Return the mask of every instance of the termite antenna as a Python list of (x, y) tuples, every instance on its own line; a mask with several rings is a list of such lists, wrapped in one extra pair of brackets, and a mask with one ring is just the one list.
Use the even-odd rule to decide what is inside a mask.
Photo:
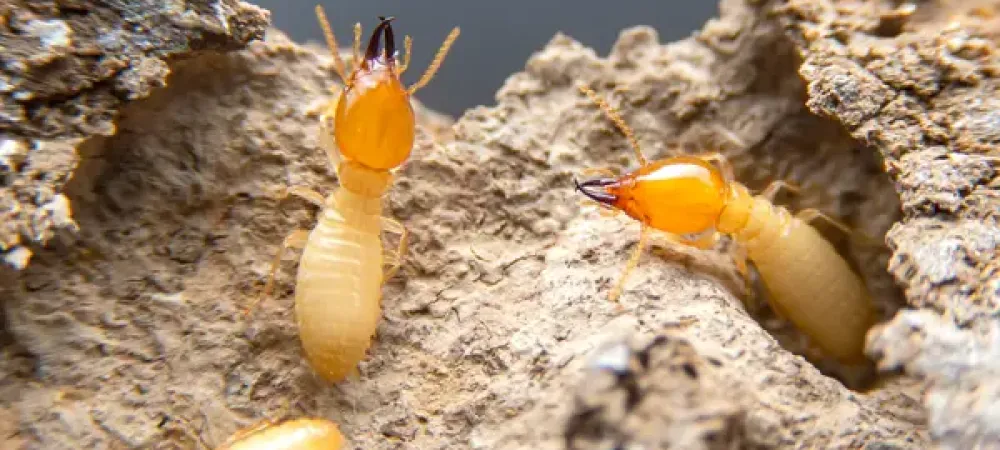
[(439, 68), (453, 43), (458, 37), (460, 33), (460, 27), (455, 27), (446, 38), (429, 67), (418, 81), (408, 89), (408, 94), (412, 95), (417, 91), (429, 83)]
[(359, 68), (362, 61), (360, 52), (362, 31), (362, 26), (359, 21), (354, 27), (353, 57), (353, 63), (352, 70), (356, 70)]
[(345, 65), (343, 60), (340, 55), (340, 50), (334, 34), (321, 5), (316, 5), (315, 11), (319, 22), (322, 29), (328, 46), (333, 56), (335, 70), (342, 82), (346, 84), (348, 80), (346, 76)]
[(402, 75), (407, 69), (409, 67), (412, 49), (412, 39), (408, 34), (404, 39), (404, 49), (405, 53), (403, 57), (403, 64), (399, 67), (398, 74)]
[(619, 129), (629, 141), (635, 153), (637, 158), (642, 166), (647, 165), (647, 161), (642, 153), (638, 142), (632, 130), (619, 115), (615, 108), (611, 106), (597, 95), (594, 91), (587, 87), (582, 85), (578, 87), (580, 91), (588, 96), (592, 102), (599, 106), (608, 117)]

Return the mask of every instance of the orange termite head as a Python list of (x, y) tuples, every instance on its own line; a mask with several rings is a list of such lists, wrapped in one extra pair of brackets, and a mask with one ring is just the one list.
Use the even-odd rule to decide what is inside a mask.
[(713, 228), (728, 200), (729, 190), (725, 179), (717, 168), (704, 160), (689, 156), (676, 156), (646, 164), (635, 171), (618, 178), (601, 178), (588, 180), (583, 182), (575, 181), (577, 190), (602, 205), (622, 212), (646, 225), (659, 230), (679, 235), (699, 233)]
[(605, 114), (628, 139), (641, 165), (639, 169), (618, 178), (602, 178), (581, 182), (575, 181), (576, 187), (583, 194), (605, 207), (624, 212), (629, 216), (652, 228), (678, 235), (698, 234), (713, 229), (727, 202), (729, 195), (729, 181), (719, 169), (701, 158), (689, 156), (676, 156), (648, 163), (632, 131), (613, 107), (599, 97), (587, 86), (579, 86), (580, 90), (602, 109)]
[[(415, 127), (414, 113), (410, 101), (410, 93), (401, 83), (397, 69), (395, 39), (391, 24), (394, 18), (379, 17), (380, 23), (373, 31), (363, 58), (351, 74), (337, 102), (335, 117), (335, 136), (338, 148), (344, 157), (376, 170), (387, 170), (397, 167), (408, 158), (414, 143)], [(381, 41), (383, 37), (385, 43), (383, 52)]]

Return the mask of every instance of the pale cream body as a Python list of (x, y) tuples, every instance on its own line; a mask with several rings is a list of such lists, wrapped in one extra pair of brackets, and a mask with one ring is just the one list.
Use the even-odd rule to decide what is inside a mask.
[(303, 418), (277, 424), (260, 426), (238, 432), (226, 443), (217, 450), (339, 450), (343, 448), (345, 440), (335, 423), (321, 419)]
[(866, 287), (861, 279), (828, 241), (813, 227), (763, 197), (752, 197), (745, 187), (733, 184), (731, 199), (720, 218), (719, 231), (729, 233), (746, 249), (748, 257), (754, 263), (769, 294), (771, 304), (777, 313), (793, 323), (817, 345), (832, 356), (845, 363), (854, 363), (863, 361), (866, 333), (876, 320), (875, 311)]
[(355, 372), (357, 365), (365, 356), (376, 330), (381, 314), (381, 289), (383, 278), (383, 250), (381, 235), (382, 192), (388, 179), (388, 174), (371, 172), (362, 166), (343, 162), (340, 167), (341, 186), (329, 197), (315, 227), (310, 233), (300, 260), (295, 293), (295, 309), (301, 341), (307, 358), (313, 368), (327, 380), (336, 382)]

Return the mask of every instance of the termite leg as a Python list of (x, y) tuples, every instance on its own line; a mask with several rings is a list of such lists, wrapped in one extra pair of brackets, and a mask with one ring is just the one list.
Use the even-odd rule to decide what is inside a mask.
[(716, 166), (721, 172), (727, 183), (729, 183), (735, 180), (734, 170), (727, 157), (720, 153), (716, 152), (713, 152), (695, 156), (707, 162), (714, 162)]
[(672, 234), (668, 234), (669, 239), (687, 246), (693, 247), (701, 250), (705, 250), (713, 247), (717, 241), (718, 235), (714, 229), (710, 229), (702, 233), (701, 233), (694, 237), (680, 236)]
[(385, 274), (383, 280), (391, 279), (401, 267), (402, 263), (403, 257), (407, 249), (408, 239), (408, 231), (403, 224), (389, 217), (382, 217), (383, 227), (386, 230), (400, 235), (400, 241), (395, 254), (389, 253), (385, 255), (386, 262), (390, 264), (390, 267)]
[(731, 255), (737, 270), (741, 277), (744, 283), (745, 294), (749, 295), (753, 290), (752, 280), (751, 280), (748, 263), (749, 258), (745, 247), (734, 243), (731, 251)]
[(875, 247), (883, 247), (884, 243), (881, 242), (865, 233), (850, 227), (842, 222), (835, 219), (814, 208), (804, 209), (798, 212), (795, 217), (804, 222), (809, 223), (817, 219), (822, 219), (841, 230), (841, 231), (862, 241), (866, 244)]
[(319, 207), (323, 207), (325, 203), (325, 199), (323, 195), (309, 188), (302, 186), (293, 186), (289, 187), (286, 187), (280, 190), (277, 195), (279, 200), (287, 197), (290, 195), (294, 195), (303, 199)]
[(319, 135), (318, 139), (320, 147), (327, 153), (329, 159), (335, 168), (339, 165), (342, 159), (335, 140), (334, 123), (339, 96), (343, 93), (340, 91), (336, 91), (334, 96), (321, 113), (319, 119)]
[[(748, 264), (749, 259), (745, 248), (737, 244), (731, 247), (728, 253), (732, 260), (743, 282), (744, 293), (748, 293), (752, 291), (753, 287)], [(714, 230), (708, 230), (694, 237), (682, 236), (671, 234), (665, 235), (673, 242), (678, 243), (701, 250), (706, 250), (714, 247), (718, 240), (719, 234)]]
[(272, 261), (267, 282), (260, 296), (246, 308), (244, 314), (249, 315), (259, 302), (269, 295), (274, 285), (276, 273), (279, 267), (284, 252), (289, 248), (295, 248), (300, 249), (304, 247), (308, 239), (310, 230), (300, 229), (292, 232), (285, 238), (281, 246)]
[[(749, 258), (745, 248), (741, 245), (735, 244), (729, 252), (731, 258), (732, 258), (738, 272), (741, 276), (744, 282), (745, 292), (750, 292), (752, 289), (751, 279), (747, 262)], [(706, 250), (714, 247), (718, 239), (718, 233), (714, 230), (709, 230), (693, 239), (684, 237), (677, 237), (681, 242), (685, 244), (702, 250)]]
[(748, 260), (748, 255), (745, 248), (740, 245), (736, 245), (732, 251), (735, 264), (738, 271), (745, 280), (749, 280), (750, 276), (747, 262)]
[(641, 226), (639, 239), (631, 256), (617, 283), (610, 292), (609, 297), (610, 301), (617, 302), (623, 289), (628, 276), (638, 264), (642, 252), (648, 239), (648, 227), (642, 224)]
[(799, 193), (800, 189), (796, 184), (782, 180), (777, 180), (770, 183), (759, 195), (764, 198), (773, 203), (779, 191), (783, 189), (787, 189), (793, 193)]
[[(819, 218), (823, 219), (843, 232), (848, 235), (863, 242), (864, 244), (875, 247), (883, 247), (884, 243), (858, 230), (852, 228), (840, 221), (833, 218), (814, 208), (808, 208), (798, 212), (795, 217), (804, 222), (809, 223)], [(782, 189), (786, 189), (794, 193), (800, 192), (800, 188), (794, 184), (783, 180), (777, 180), (770, 183), (765, 190), (761, 192), (760, 196), (773, 202), (778, 192)]]

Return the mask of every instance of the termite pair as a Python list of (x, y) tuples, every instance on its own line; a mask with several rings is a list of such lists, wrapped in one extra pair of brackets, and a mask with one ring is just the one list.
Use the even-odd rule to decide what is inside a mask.
[[(287, 236), (273, 260), (261, 298), (270, 294), (283, 253), (288, 248), (302, 248), (295, 287), (295, 310), (300, 338), (306, 357), (315, 371), (330, 382), (338, 382), (357, 371), (357, 364), (365, 357), (381, 315), (381, 287), (400, 268), (407, 241), (407, 231), (402, 224), (383, 215), (382, 197), (391, 184), (394, 170), (408, 159), (415, 140), (415, 119), (410, 97), (431, 80), (460, 31), (457, 27), (452, 30), (422, 77), (409, 88), (404, 87), (400, 78), (409, 65), (412, 42), (408, 35), (405, 39), (405, 56), (402, 65), (397, 66), (395, 40), (390, 18), (382, 18), (372, 34), (364, 55), (360, 53), (361, 24), (355, 24), (352, 69), (348, 76), (332, 30), (321, 7), (317, 5), (316, 13), (333, 56), (335, 71), (344, 84), (337, 96), (326, 107), (321, 117), (321, 140), (339, 179), (339, 186), (327, 197), (300, 185), (287, 188), (285, 195), (294, 194), (322, 208), (316, 226), (311, 230), (296, 230)], [(383, 229), (400, 234), (399, 248), (394, 252), (383, 250), (381, 235)]]
[[(406, 245), (406, 228), (382, 214), (382, 198), (392, 180), (392, 171), (408, 159), (414, 142), (415, 122), (409, 97), (431, 80), (460, 31), (457, 27), (450, 33), (420, 81), (405, 89), (399, 77), (409, 66), (411, 39), (405, 38), (406, 55), (402, 66), (396, 65), (392, 18), (382, 19), (373, 32), (363, 57), (360, 53), (360, 24), (355, 26), (353, 67), (349, 77), (321, 7), (315, 8), (334, 59), (335, 70), (345, 85), (321, 116), (325, 150), (336, 168), (340, 186), (328, 197), (301, 186), (287, 188), (287, 192), (310, 201), (323, 209), (314, 230), (298, 230), (288, 235), (274, 258), (262, 296), (270, 294), (282, 255), (287, 248), (303, 248), (296, 281), (295, 308), (302, 346), (312, 367), (327, 380), (337, 382), (354, 372), (370, 346), (381, 312), (381, 285), (400, 268)], [(677, 156), (650, 163), (643, 156), (634, 135), (617, 113), (588, 89), (582, 87), (629, 139), (642, 167), (622, 177), (595, 179), (576, 184), (581, 193), (609, 208), (623, 212), (642, 223), (639, 243), (611, 297), (616, 299), (629, 272), (636, 266), (650, 228), (669, 233), (685, 244), (707, 249), (721, 232), (734, 236), (760, 273), (778, 313), (790, 319), (828, 353), (847, 363), (863, 359), (864, 336), (874, 319), (874, 311), (863, 282), (820, 234), (805, 222), (822, 215), (811, 209), (794, 216), (771, 202), (782, 184), (777, 182), (756, 197), (734, 179), (733, 171), (723, 156)], [(301, 419), (256, 431), (228, 448), (339, 448), (344, 440), (331, 422)], [(382, 251), (382, 228), (400, 234), (400, 244), (395, 253)]]
[(638, 169), (619, 177), (608, 170), (598, 170), (612, 175), (576, 183), (576, 188), (590, 199), (614, 212), (623, 212), (641, 224), (639, 241), (621, 277), (610, 293), (611, 300), (617, 300), (628, 274), (637, 264), (651, 228), (664, 233), (677, 242), (703, 249), (712, 247), (720, 233), (730, 235), (739, 246), (738, 264), (746, 278), (746, 258), (753, 262), (769, 294), (771, 304), (776, 313), (792, 322), (820, 348), (844, 364), (863, 363), (866, 334), (877, 318), (866, 285), (833, 247), (809, 222), (817, 218), (824, 218), (847, 232), (851, 232), (846, 226), (814, 209), (806, 209), (793, 216), (784, 207), (773, 205), (774, 198), (781, 188), (792, 188), (789, 184), (776, 180), (756, 197), (743, 185), (735, 181), (733, 170), (727, 159), (718, 153), (695, 156), (674, 156), (651, 162), (644, 157), (634, 134), (617, 112), (588, 88), (580, 86), (580, 90), (594, 102), (628, 139), (640, 164)]

